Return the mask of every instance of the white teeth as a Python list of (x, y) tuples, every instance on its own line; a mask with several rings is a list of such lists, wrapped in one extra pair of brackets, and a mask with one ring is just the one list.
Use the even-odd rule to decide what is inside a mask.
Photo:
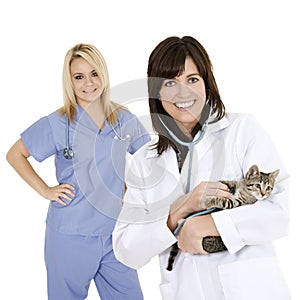
[(186, 108), (190, 107), (194, 104), (195, 100), (187, 102), (182, 102), (174, 103), (175, 106), (179, 108)]
[(92, 93), (97, 89), (92, 89), (94, 90), (86, 90), (83, 92), (88, 93)]

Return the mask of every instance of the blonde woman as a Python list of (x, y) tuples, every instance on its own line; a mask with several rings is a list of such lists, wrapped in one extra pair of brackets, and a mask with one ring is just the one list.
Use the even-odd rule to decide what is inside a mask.
[[(132, 154), (145, 143), (149, 141), (149, 137), (135, 116), (126, 109), (109, 100), (110, 85), (108, 72), (104, 58), (95, 46), (87, 44), (78, 44), (69, 50), (65, 57), (63, 72), (63, 85), (64, 107), (40, 119), (23, 132), (20, 138), (7, 153), (7, 160), (22, 178), (38, 193), (44, 198), (50, 201), (46, 224), (45, 247), (45, 257), (48, 286), (48, 299), (80, 300), (86, 298), (91, 280), (93, 279), (102, 300), (108, 299), (121, 300), (143, 299), (137, 272), (116, 260), (112, 249), (111, 234), (121, 207), (124, 190), (124, 182), (125, 156), (127, 152)], [(36, 172), (28, 159), (31, 156), (40, 162), (53, 155), (55, 156), (56, 177), (58, 182), (57, 186), (49, 186)]]

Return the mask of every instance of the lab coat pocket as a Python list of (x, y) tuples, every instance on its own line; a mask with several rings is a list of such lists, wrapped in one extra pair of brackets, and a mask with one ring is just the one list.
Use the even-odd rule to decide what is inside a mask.
[(226, 300), (283, 300), (287, 300), (291, 299), (287, 285), (281, 271), (276, 257), (267, 257), (261, 258), (252, 259), (230, 263), (219, 266), (219, 272), (222, 285)]
[[(162, 280), (163, 282), (160, 286), (161, 295), (163, 300), (203, 300), (207, 298), (203, 295), (202, 284), (201, 279), (199, 279), (199, 272), (197, 266), (195, 262), (195, 256), (191, 254), (187, 253), (180, 253), (174, 265), (174, 269), (172, 271), (168, 271), (164, 268), (162, 271)], [(167, 260), (164, 260), (162, 265), (165, 266), (167, 265)]]
[(175, 294), (176, 288), (173, 287), (175, 283), (175, 287), (176, 287), (178, 283), (176, 275), (173, 269), (173, 271), (167, 271), (166, 268), (161, 267), (167, 265), (167, 261), (169, 254), (170, 248), (168, 248), (160, 257), (162, 281), (159, 287), (160, 288), (160, 292), (163, 300), (174, 300), (175, 298)]
[(174, 292), (173, 292), (171, 283), (164, 283), (166, 284), (161, 284), (160, 286), (160, 290), (162, 298), (162, 299), (166, 300), (169, 299), (171, 299), (169, 300), (174, 299)]

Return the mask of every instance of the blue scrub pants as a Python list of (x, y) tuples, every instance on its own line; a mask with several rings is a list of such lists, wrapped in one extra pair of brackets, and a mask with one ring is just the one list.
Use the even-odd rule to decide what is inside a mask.
[(86, 299), (91, 280), (94, 280), (96, 286), (101, 300), (142, 300), (143, 296), (136, 271), (128, 267), (117, 261), (114, 255), (112, 247), (111, 235), (95, 236), (67, 235), (51, 230), (47, 225), (45, 241), (45, 260), (47, 272), (48, 300), (81, 300)]

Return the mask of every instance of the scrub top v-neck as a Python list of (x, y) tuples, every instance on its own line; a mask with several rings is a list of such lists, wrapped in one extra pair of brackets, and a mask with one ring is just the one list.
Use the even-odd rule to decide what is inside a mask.
[(40, 162), (55, 154), (56, 177), (59, 184), (68, 183), (75, 187), (75, 196), (72, 201), (66, 201), (66, 207), (54, 201), (50, 202), (47, 218), (47, 226), (62, 233), (95, 236), (100, 235), (111, 234), (121, 208), (124, 189), (124, 177), (126, 152), (132, 154), (150, 139), (148, 134), (135, 116), (125, 109), (118, 111), (120, 122), (112, 127), (106, 120), (104, 128), (100, 130), (83, 109), (78, 105), (75, 120), (69, 124), (69, 141), (74, 153), (74, 159), (67, 159), (62, 155), (66, 145), (66, 117), (56, 111), (48, 116), (41, 118), (21, 134), (22, 141), (33, 158)]

